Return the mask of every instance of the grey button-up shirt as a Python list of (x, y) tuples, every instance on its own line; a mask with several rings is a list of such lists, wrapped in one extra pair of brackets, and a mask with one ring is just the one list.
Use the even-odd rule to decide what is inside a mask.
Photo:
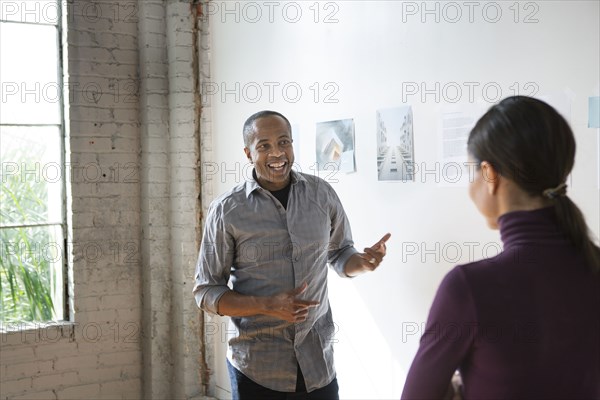
[(219, 298), (230, 289), (227, 284), (231, 280), (233, 291), (246, 295), (269, 296), (298, 287), (307, 282), (307, 290), (301, 295), (303, 299), (320, 301), (319, 306), (310, 309), (307, 320), (295, 324), (264, 315), (230, 318), (228, 360), (242, 373), (259, 384), (273, 390), (288, 392), (296, 391), (297, 362), (301, 368), (308, 392), (326, 386), (335, 378), (332, 341), (335, 331), (327, 290), (327, 263), (340, 275), (345, 277), (344, 267), (348, 259), (358, 251), (353, 246), (349, 223), (339, 199), (332, 187), (325, 181), (317, 177), (292, 171), (287, 211), (270, 192), (262, 188), (253, 179), (241, 184), (216, 199), (209, 208), (196, 270), (194, 293), (199, 307), (216, 315)]

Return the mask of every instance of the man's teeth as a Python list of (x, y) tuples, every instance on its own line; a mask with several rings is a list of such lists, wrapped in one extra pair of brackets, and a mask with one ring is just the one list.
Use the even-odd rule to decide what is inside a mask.
[(284, 166), (285, 164), (285, 162), (282, 162), (278, 163), (273, 163), (269, 164), (268, 163), (269, 167), (274, 168), (280, 168)]

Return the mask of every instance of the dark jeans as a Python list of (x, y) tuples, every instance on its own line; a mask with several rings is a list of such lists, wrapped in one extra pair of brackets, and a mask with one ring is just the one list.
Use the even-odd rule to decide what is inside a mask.
[(313, 391), (309, 393), (306, 390), (304, 379), (299, 366), (296, 387), (296, 393), (291, 393), (275, 391), (262, 386), (251, 380), (230, 364), (227, 359), (227, 365), (231, 383), (233, 400), (339, 400), (337, 379), (335, 378), (331, 383), (324, 387)]

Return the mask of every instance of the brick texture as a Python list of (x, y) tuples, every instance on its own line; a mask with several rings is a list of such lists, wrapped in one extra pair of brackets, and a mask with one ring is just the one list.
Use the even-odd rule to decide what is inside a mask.
[(203, 358), (201, 342), (202, 315), (196, 307), (190, 290), (199, 240), (200, 224), (199, 180), (200, 124), (197, 97), (197, 30), (195, 10), (190, 1), (152, 1), (75, 0), (66, 2), (66, 41), (62, 46), (68, 57), (67, 148), (70, 231), (69, 235), (70, 279), (69, 287), (71, 323), (2, 333), (0, 339), (0, 398), (31, 399), (142, 399), (201, 398), (207, 388), (200, 378)]

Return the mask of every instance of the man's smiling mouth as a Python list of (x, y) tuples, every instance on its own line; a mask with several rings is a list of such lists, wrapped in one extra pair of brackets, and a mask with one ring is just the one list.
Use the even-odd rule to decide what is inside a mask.
[(287, 162), (282, 161), (280, 162), (275, 162), (267, 163), (267, 166), (271, 169), (275, 171), (283, 171), (283, 170), (287, 164)]

